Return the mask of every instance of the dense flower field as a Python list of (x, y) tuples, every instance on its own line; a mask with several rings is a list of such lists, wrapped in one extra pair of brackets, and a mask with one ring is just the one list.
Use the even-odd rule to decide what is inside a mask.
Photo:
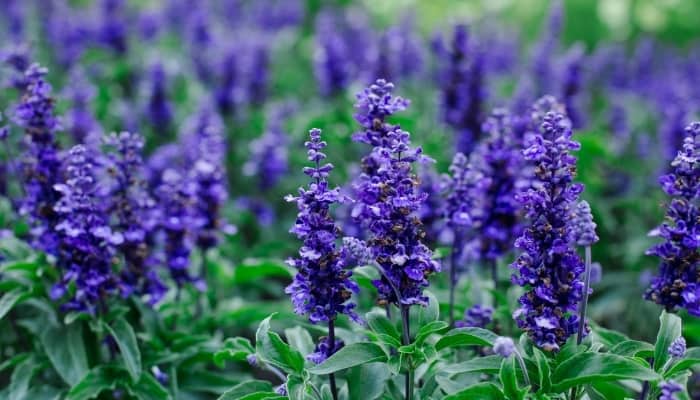
[[(263, 0), (3, 0), (0, 21), (0, 399), (25, 400), (152, 399), (290, 400), (495, 399), (679, 400), (700, 398), (700, 381), (693, 373), (700, 363), (700, 265), (700, 47), (679, 21), (677, 31), (667, 15), (700, 13), (691, 1), (631, 2), (578, 1), (466, 2)], [(601, 23), (587, 11), (618, 27), (617, 34), (590, 33)], [(517, 14), (525, 8), (541, 12), (526, 23)], [(620, 15), (646, 23), (630, 29)]]

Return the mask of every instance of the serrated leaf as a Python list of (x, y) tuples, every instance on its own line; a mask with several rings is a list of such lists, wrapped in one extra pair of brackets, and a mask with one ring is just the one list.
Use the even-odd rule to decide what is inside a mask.
[(69, 386), (75, 385), (87, 374), (89, 370), (83, 338), (82, 327), (79, 323), (66, 326), (58, 327), (50, 326), (45, 329), (41, 336), (41, 341), (43, 348), (55, 370)]
[(141, 355), (137, 343), (137, 339), (132, 327), (123, 317), (119, 317), (110, 324), (103, 324), (106, 329), (114, 339), (120, 351), (124, 364), (132, 379), (135, 383), (140, 378), (142, 369), (141, 362)]
[(445, 366), (439, 371), (449, 374), (471, 373), (478, 372), (494, 374), (500, 371), (502, 361), (502, 357), (494, 355), (490, 355), (492, 356), (478, 357), (459, 363)]
[(471, 345), (484, 346), (492, 346), (497, 336), (496, 334), (485, 329), (474, 327), (465, 327), (451, 330), (438, 340), (435, 346), (437, 351), (450, 347)]
[(270, 321), (274, 314), (264, 319), (260, 324), (256, 334), (256, 353), (261, 360), (277, 367), (288, 373), (301, 373), (304, 368), (304, 358), (298, 351), (292, 348), (286, 343), (281, 338), (277, 333), (270, 331)]
[(586, 384), (593, 382), (626, 379), (644, 381), (655, 381), (661, 378), (658, 374), (633, 359), (607, 353), (596, 353), (586, 352), (577, 354), (559, 364), (555, 370), (552, 378), (554, 390), (560, 392), (577, 385)]
[(654, 349), (654, 370), (658, 372), (663, 368), (670, 356), (668, 352), (668, 349), (672, 342), (682, 335), (682, 321), (677, 315), (662, 311), (660, 318), (660, 326)]
[(345, 346), (322, 363), (316, 366), (312, 367), (308, 370), (311, 374), (324, 375), (360, 365), (376, 362), (386, 362), (387, 356), (378, 344), (366, 343), (356, 343)]
[(461, 391), (445, 397), (442, 400), (472, 400), (476, 399), (483, 400), (505, 400), (506, 398), (502, 391), (497, 386), (492, 383), (477, 383), (479, 384), (472, 385)]

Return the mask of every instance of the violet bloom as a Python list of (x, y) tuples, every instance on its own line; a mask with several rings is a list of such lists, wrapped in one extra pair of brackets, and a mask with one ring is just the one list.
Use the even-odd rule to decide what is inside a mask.
[(372, 54), (370, 62), (374, 66), (371, 68), (372, 74), (371, 78), (378, 77), (388, 80), (395, 80), (403, 78), (409, 78), (418, 74), (421, 70), (423, 66), (423, 50), (420, 36), (416, 34), (412, 18), (405, 16), (398, 25), (390, 27), (380, 36), (379, 41)]
[(97, 183), (94, 170), (85, 147), (79, 144), (70, 150), (67, 161), (65, 182), (54, 186), (55, 190), (61, 194), (61, 198), (53, 207), (59, 218), (55, 228), (59, 244), (58, 252), (56, 253), (57, 265), (61, 271), (61, 280), (51, 288), (51, 298), (56, 300), (68, 294), (69, 284), (74, 283), (76, 292), (71, 292), (69, 300), (61, 306), (65, 310), (82, 311), (94, 314), (97, 310), (104, 312), (106, 298), (118, 291), (118, 276), (112, 271), (113, 246), (122, 244), (124, 238), (122, 234), (112, 232), (108, 224), (108, 217), (103, 211), (97, 196)]
[(20, 213), (28, 217), (31, 230), (32, 242), (34, 246), (50, 254), (57, 254), (58, 244), (54, 227), (58, 222), (58, 216), (53, 207), (60, 197), (54, 186), (61, 182), (61, 164), (55, 133), (59, 128), (59, 120), (54, 114), (54, 101), (51, 95), (52, 87), (44, 78), (48, 70), (32, 63), (25, 72), (26, 87), (19, 103), (14, 109), (13, 121), (25, 130), (27, 147), (22, 164), (22, 177), (25, 195), (20, 207)]
[(454, 322), (456, 327), (475, 327), (484, 328), (493, 321), (493, 309), (487, 306), (483, 306), (478, 303), (465, 311), (464, 316), (464, 320)]
[(573, 128), (579, 128), (583, 126), (585, 122), (581, 105), (581, 101), (583, 81), (583, 67), (585, 60), (584, 50), (582, 44), (577, 44), (570, 49), (565, 56), (561, 79), (562, 80), (561, 95), (562, 101), (566, 108), (567, 115), (571, 121)]
[(221, 61), (218, 71), (217, 79), (214, 90), (214, 100), (220, 114), (224, 117), (229, 117), (234, 115), (241, 101), (239, 82), (239, 76), (238, 49), (232, 48), (225, 52)]
[(484, 103), (487, 96), (485, 84), (484, 51), (477, 43), (471, 42), (466, 25), (460, 25), (455, 26), (450, 48), (440, 55), (443, 64), (439, 78), (439, 83), (441, 90), (441, 104), (444, 122), (455, 131), (456, 138), (455, 143), (457, 151), (469, 155), (480, 139), (482, 134), (481, 127), (482, 123)]
[[(571, 227), (573, 211), (584, 186), (573, 182), (576, 171), (576, 159), (570, 152), (580, 149), (580, 144), (573, 140), (570, 122), (564, 114), (548, 111), (542, 117), (539, 131), (532, 137), (523, 153), (526, 160), (535, 164), (535, 178), (530, 189), (518, 194), (517, 198), (523, 206), (530, 224), (514, 245), (523, 251), (511, 267), (518, 272), (513, 275), (512, 281), (525, 288), (526, 292), (519, 300), (520, 306), (513, 315), (519, 327), (524, 330), (537, 346), (547, 351), (558, 351), (570, 336), (576, 333), (580, 320), (577, 314), (578, 303), (582, 300), (584, 283), (580, 277), (584, 270), (584, 265), (575, 248), (575, 235)], [(544, 98), (540, 103), (554, 104), (555, 100)]]
[(590, 206), (587, 201), (581, 200), (576, 206), (576, 210), (575, 210), (571, 225), (574, 232), (574, 240), (578, 246), (591, 246), (599, 240), (599, 239), (596, 233), (596, 224), (593, 220)]
[(410, 134), (399, 127), (385, 122), (386, 117), (407, 106), (407, 101), (399, 97), (392, 97), (393, 84), (380, 79), (358, 95), (356, 119), (363, 129), (353, 135), (353, 140), (372, 145), (372, 152), (362, 159), (363, 171), (356, 185), (358, 201), (354, 216), (365, 223), (370, 234), (368, 244), (372, 250), (374, 258), (381, 271), (382, 277), (372, 283), (378, 288), (380, 304), (394, 304), (405, 311), (413, 304), (427, 305), (428, 299), (422, 292), (429, 284), (428, 277), (441, 269), (439, 263), (432, 259), (432, 251), (422, 243), (425, 233), (417, 214), (427, 197), (418, 191), (419, 183), (412, 171), (412, 164), (418, 161), (427, 161), (420, 148), (411, 147)]
[(681, 336), (672, 342), (668, 349), (668, 352), (671, 357), (680, 359), (684, 357), (687, 349), (686, 340)]
[(685, 389), (681, 385), (676, 382), (672, 380), (668, 380), (661, 383), (658, 387), (662, 390), (658, 400), (679, 400), (679, 397), (675, 394), (680, 393)]
[(564, 15), (563, 1), (559, 0), (555, 0), (551, 4), (549, 12), (547, 30), (540, 34), (540, 38), (532, 51), (533, 56), (531, 68), (533, 78), (535, 82), (534, 89), (535, 96), (541, 96), (552, 92), (553, 77), (554, 75), (553, 59), (558, 49), (562, 30)]
[(313, 56), (314, 60), (314, 71), (321, 94), (325, 96), (332, 96), (344, 91), (351, 81), (353, 66), (351, 61), (353, 50), (349, 48), (343, 35), (338, 28), (338, 21), (331, 15), (323, 13), (319, 15), (316, 26), (316, 45)]
[(315, 348), (314, 352), (307, 355), (307, 359), (315, 364), (320, 364), (324, 361), (331, 355), (338, 351), (344, 346), (344, 342), (342, 340), (338, 339), (335, 340), (334, 346), (332, 349), (329, 343), (328, 337), (322, 337), (319, 341)]
[(287, 134), (284, 130), (283, 123), (290, 111), (284, 107), (276, 110), (267, 119), (267, 126), (264, 135), (250, 142), (250, 157), (243, 167), (243, 174), (250, 177), (255, 177), (258, 183), (260, 190), (265, 192), (275, 187), (288, 172), (288, 144), (289, 140)]
[(127, 29), (128, 25), (127, 20), (125, 0), (102, 0), (99, 2), (100, 12), (100, 25), (98, 28), (99, 41), (119, 55), (124, 55), (128, 49), (128, 34)]
[(663, 306), (668, 311), (672, 312), (684, 307), (691, 315), (700, 316), (700, 282), (698, 275), (698, 235), (700, 212), (697, 201), (700, 197), (700, 122), (694, 122), (686, 127), (686, 138), (683, 146), (671, 164), (671, 172), (659, 179), (664, 192), (672, 198), (666, 213), (666, 221), (653, 232), (664, 240), (648, 250), (647, 254), (660, 257), (659, 275), (655, 276), (645, 294), (645, 298)]
[(259, 106), (265, 103), (268, 92), (269, 74), (268, 70), (269, 66), (269, 50), (266, 43), (259, 42), (252, 45), (252, 47), (249, 51), (250, 64), (247, 71), (247, 83), (248, 87), (247, 94), (247, 99), (251, 105)]
[(65, 128), (73, 137), (75, 143), (85, 143), (86, 139), (91, 133), (100, 131), (101, 129), (92, 112), (90, 103), (94, 96), (94, 88), (85, 76), (85, 71), (79, 68), (75, 68), (71, 73), (69, 83), (64, 89), (64, 93), (71, 103), (71, 107), (67, 112), (65, 123)]
[(195, 199), (197, 186), (183, 174), (174, 169), (167, 169), (163, 172), (162, 181), (156, 192), (161, 214), (160, 228), (165, 233), (164, 244), (165, 262), (179, 290), (186, 284), (192, 283), (200, 290), (205, 290), (205, 284), (189, 272), (190, 260), (193, 244), (193, 233), (200, 227), (201, 223), (193, 207)]
[(113, 149), (108, 170), (112, 183), (109, 189), (110, 211), (116, 218), (115, 230), (123, 235), (123, 241), (117, 247), (124, 259), (124, 267), (121, 272), (119, 285), (122, 296), (127, 297), (133, 293), (144, 296), (149, 304), (153, 305), (160, 301), (167, 290), (155, 269), (156, 264), (153, 254), (153, 239), (157, 225), (155, 210), (156, 205), (154, 199), (149, 195), (147, 184), (143, 177), (143, 163), (142, 156), (144, 141), (139, 134), (127, 132), (111, 134), (105, 141)]
[(146, 113), (155, 132), (160, 133), (166, 133), (171, 129), (173, 122), (173, 113), (172, 106), (168, 98), (167, 79), (166, 72), (161, 62), (156, 62), (150, 69), (148, 102)]
[(442, 194), (442, 183), (440, 177), (431, 166), (426, 165), (419, 169), (419, 176), (420, 182), (419, 191), (428, 195), (427, 196), (418, 213), (419, 218), (425, 227), (425, 234), (426, 232), (425, 242), (433, 245), (439, 242), (444, 234), (444, 200)]
[(344, 261), (336, 242), (340, 237), (340, 232), (330, 213), (330, 207), (345, 200), (338, 188), (330, 188), (327, 178), (334, 166), (321, 163), (326, 157), (322, 150), (326, 146), (326, 142), (321, 140), (321, 131), (313, 128), (310, 132), (310, 139), (305, 145), (308, 150), (308, 158), (314, 166), (304, 168), (304, 173), (312, 179), (308, 188), (300, 188), (298, 196), (286, 196), (286, 201), (297, 203), (298, 213), (296, 221), (290, 231), (303, 241), (298, 258), (289, 259), (288, 264), (298, 270), (293, 282), (285, 289), (285, 293), (290, 294), (296, 314), (308, 314), (311, 323), (327, 322), (331, 323), (340, 314), (345, 314), (354, 320), (360, 319), (354, 310), (355, 304), (350, 302), (351, 294), (358, 291), (357, 285), (350, 279), (352, 272), (345, 268)]

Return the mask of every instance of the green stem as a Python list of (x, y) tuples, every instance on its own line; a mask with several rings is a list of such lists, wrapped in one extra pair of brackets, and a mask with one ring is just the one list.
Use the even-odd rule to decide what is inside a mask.
[[(403, 345), (409, 345), (411, 341), (410, 336), (410, 331), (409, 306), (401, 304), (400, 309), (401, 307), (402, 327), (402, 339)], [(414, 372), (411, 365), (409, 365), (405, 377), (405, 400), (411, 400), (412, 398), (414, 387)]]

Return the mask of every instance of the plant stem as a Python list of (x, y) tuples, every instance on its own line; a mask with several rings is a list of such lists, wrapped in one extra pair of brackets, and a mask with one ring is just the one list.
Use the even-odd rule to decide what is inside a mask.
[[(410, 337), (410, 333), (409, 306), (401, 304), (400, 309), (401, 307), (402, 327), (402, 337), (403, 345), (409, 345), (411, 341)], [(413, 371), (411, 366), (409, 365), (405, 378), (405, 400), (411, 400), (413, 392), (414, 386)]]
[[(328, 356), (331, 356), (335, 351), (335, 334), (334, 319), (329, 319), (328, 324), (328, 330), (329, 352)], [(338, 398), (336, 382), (335, 377), (333, 372), (329, 376), (329, 382), (332, 396), (333, 400), (337, 400)]]
[(585, 273), (583, 295), (583, 299), (580, 308), (579, 323), (577, 337), (577, 344), (581, 345), (583, 338), (584, 334), (585, 322), (590, 285), (591, 267), (591, 261), (592, 257), (591, 252), (591, 247), (586, 245), (585, 250)]
[(520, 353), (516, 350), (514, 354), (523, 374), (523, 376), (526, 386), (530, 386), (530, 381), (525, 362)]
[[(498, 288), (498, 275), (497, 264), (495, 260), (491, 260), (489, 264), (490, 264), (491, 276), (493, 283), (493, 287), (495, 292)], [(494, 304), (495, 306), (495, 302), (494, 300)]]
[(457, 266), (461, 253), (461, 232), (455, 232), (455, 238), (453, 242), (453, 246), (451, 255), (449, 277), (449, 323), (450, 327), (454, 326), (454, 313), (455, 295), (455, 291), (458, 279), (457, 276)]

